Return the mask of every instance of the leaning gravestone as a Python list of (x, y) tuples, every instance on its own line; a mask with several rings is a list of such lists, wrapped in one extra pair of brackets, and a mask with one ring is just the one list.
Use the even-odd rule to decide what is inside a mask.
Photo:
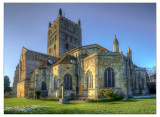
[(66, 104), (70, 102), (69, 101), (66, 97), (65, 99), (64, 96), (65, 88), (64, 90), (65, 85), (64, 80), (58, 85), (62, 87), (62, 98), (60, 98), (58, 103), (62, 104)]

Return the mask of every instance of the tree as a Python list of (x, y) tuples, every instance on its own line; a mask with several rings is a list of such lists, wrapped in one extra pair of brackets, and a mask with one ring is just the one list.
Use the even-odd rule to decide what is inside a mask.
[(149, 91), (149, 93), (156, 94), (156, 66), (155, 66), (151, 68), (149, 68), (147, 69), (148, 75), (147, 77), (149, 78), (149, 82), (147, 84)]
[(151, 82), (152, 82), (153, 79), (155, 82), (156, 78), (156, 66), (151, 67), (153, 68), (148, 68), (147, 71), (150, 83)]
[(4, 93), (7, 92), (11, 92), (10, 81), (9, 77), (8, 76), (4, 76)]

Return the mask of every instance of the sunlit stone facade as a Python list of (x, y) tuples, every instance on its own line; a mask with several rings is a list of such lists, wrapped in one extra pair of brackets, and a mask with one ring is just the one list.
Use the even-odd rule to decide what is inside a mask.
[(122, 51), (119, 51), (119, 43), (116, 35), (113, 41), (113, 52), (97, 44), (93, 44), (85, 46), (82, 45), (81, 22), (75, 23), (66, 18), (62, 16), (62, 11), (60, 8), (58, 17), (53, 24), (49, 23), (47, 47), (47, 54), (44, 54), (29, 50), (23, 47), (19, 63), (18, 68), (16, 68), (15, 77), (13, 88), (13, 95), (19, 97), (29, 97), (33, 92), (33, 97), (35, 97), (34, 91), (41, 91), (41, 97), (60, 98), (62, 94), (62, 88), (60, 84), (63, 80), (65, 83), (65, 97), (69, 99), (85, 99), (89, 98), (93, 99), (102, 98), (98, 94), (98, 90), (105, 88), (113, 88), (115, 92), (123, 94), (125, 98), (131, 97), (136, 94), (144, 94), (148, 93), (146, 81), (146, 69), (138, 67), (133, 63), (132, 58), (132, 51), (128, 47), (127, 56), (124, 55)]

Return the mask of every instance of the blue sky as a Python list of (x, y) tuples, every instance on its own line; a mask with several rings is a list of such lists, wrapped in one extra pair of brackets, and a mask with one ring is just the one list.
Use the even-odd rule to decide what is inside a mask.
[(69, 3), (65, 4), (51, 3), (42, 4), (34, 3), (29, 4), (29, 3), (18, 4), (16, 3), (5, 3), (4, 6), (4, 75), (8, 75), (11, 81), (12, 86), (15, 69), (19, 61), (21, 52), (23, 46), (27, 48), (38, 52), (47, 53), (47, 37), (48, 25), (50, 21), (53, 22), (57, 17), (59, 8), (62, 8), (62, 15), (77, 23), (79, 18), (81, 20), (82, 34), (82, 45), (94, 44), (96, 43), (112, 51), (113, 49), (113, 44), (114, 37), (115, 33), (119, 42), (119, 47), (125, 56), (129, 45), (132, 51), (133, 62), (140, 67), (144, 67), (148, 68), (156, 66), (156, 4), (152, 3), (126, 3), (128, 4), (121, 3), (117, 4), (107, 3), (92, 3), (85, 4), (81, 3), (77, 4)]

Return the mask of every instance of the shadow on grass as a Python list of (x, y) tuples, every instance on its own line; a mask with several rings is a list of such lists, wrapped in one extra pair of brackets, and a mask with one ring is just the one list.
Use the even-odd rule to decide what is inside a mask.
[(126, 100), (122, 100), (122, 102), (137, 102), (145, 99), (149, 100), (147, 99), (157, 99), (153, 97), (154, 98), (150, 97), (152, 98), (131, 98)]
[(135, 99), (128, 99), (126, 100), (122, 100), (122, 102), (137, 102), (139, 100)]

